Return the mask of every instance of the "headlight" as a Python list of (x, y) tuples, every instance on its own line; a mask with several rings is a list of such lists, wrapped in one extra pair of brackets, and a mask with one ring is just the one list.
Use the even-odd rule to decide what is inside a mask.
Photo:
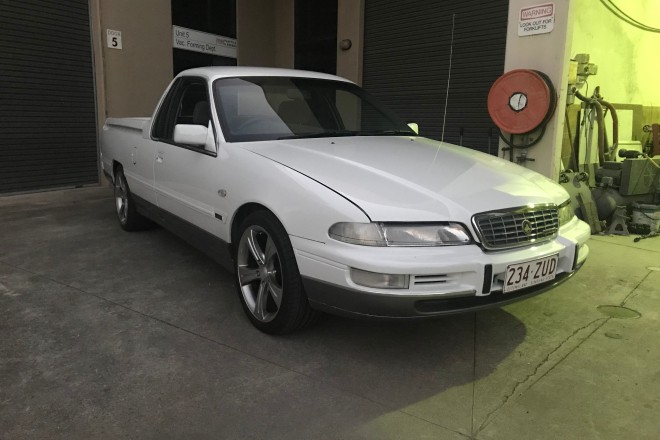
[(329, 236), (336, 240), (348, 243), (367, 246), (395, 247), (412, 246), (441, 246), (462, 245), (472, 243), (468, 231), (459, 223), (435, 223), (431, 224), (423, 223), (414, 224), (404, 223), (341, 223), (333, 224), (329, 230)]
[(574, 210), (570, 203), (570, 200), (568, 200), (558, 207), (558, 213), (559, 225), (560, 227), (571, 221), (575, 215)]

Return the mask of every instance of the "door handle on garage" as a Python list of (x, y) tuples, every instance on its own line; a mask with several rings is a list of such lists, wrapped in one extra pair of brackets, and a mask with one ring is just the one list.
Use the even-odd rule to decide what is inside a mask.
[(161, 152), (157, 152), (156, 157), (156, 162), (159, 163), (163, 163), (163, 153)]

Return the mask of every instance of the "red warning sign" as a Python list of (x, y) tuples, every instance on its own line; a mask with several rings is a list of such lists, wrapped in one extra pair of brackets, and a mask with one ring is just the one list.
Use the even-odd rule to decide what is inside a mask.
[(547, 33), (551, 32), (554, 28), (555, 16), (555, 8), (554, 3), (547, 3), (545, 4), (537, 5), (530, 7), (522, 8), (520, 11), (518, 33), (519, 36), (526, 36)]

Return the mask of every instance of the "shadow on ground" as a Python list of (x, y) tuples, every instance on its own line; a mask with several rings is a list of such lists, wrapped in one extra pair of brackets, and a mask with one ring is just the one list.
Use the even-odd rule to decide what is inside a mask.
[[(256, 331), (243, 315), (230, 275), (190, 246), (163, 229), (127, 234), (117, 226), (111, 198), (104, 196), (77, 203), (28, 204), (3, 207), (0, 217), (5, 233), (0, 238), (0, 370), (0, 425), (9, 438), (141, 436), (151, 437), (282, 438), (347, 438), (384, 414), (405, 410), (398, 428), (405, 432), (420, 432), (422, 422), (431, 422), (433, 428), (470, 433), (474, 391), (467, 385), (489, 374), (525, 339), (526, 327), (514, 316), (501, 309), (415, 322), (362, 321), (326, 316), (313, 328), (285, 337), (272, 337)], [(479, 368), (475, 366), (478, 334)]]

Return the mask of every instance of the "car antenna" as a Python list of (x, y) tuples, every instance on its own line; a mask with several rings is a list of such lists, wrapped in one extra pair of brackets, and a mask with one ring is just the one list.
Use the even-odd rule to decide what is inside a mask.
[(450, 48), (449, 65), (446, 95), (444, 111), (443, 120), (442, 131), (441, 142), (444, 142), (445, 127), (447, 111), (448, 103), (449, 92), (451, 73), (452, 68), (453, 48), (454, 37), (455, 17), (455, 12), (452, 16), (452, 27)]
[[(452, 26), (450, 48), (449, 65), (447, 82), (447, 86), (445, 102), (443, 119), (442, 128), (441, 143), (444, 143), (444, 139), (446, 118), (447, 112), (450, 82), (452, 66), (453, 50), (454, 35), (455, 23), (455, 12), (452, 16)], [(439, 149), (438, 147), (436, 154), (432, 163), (436, 160)]]

